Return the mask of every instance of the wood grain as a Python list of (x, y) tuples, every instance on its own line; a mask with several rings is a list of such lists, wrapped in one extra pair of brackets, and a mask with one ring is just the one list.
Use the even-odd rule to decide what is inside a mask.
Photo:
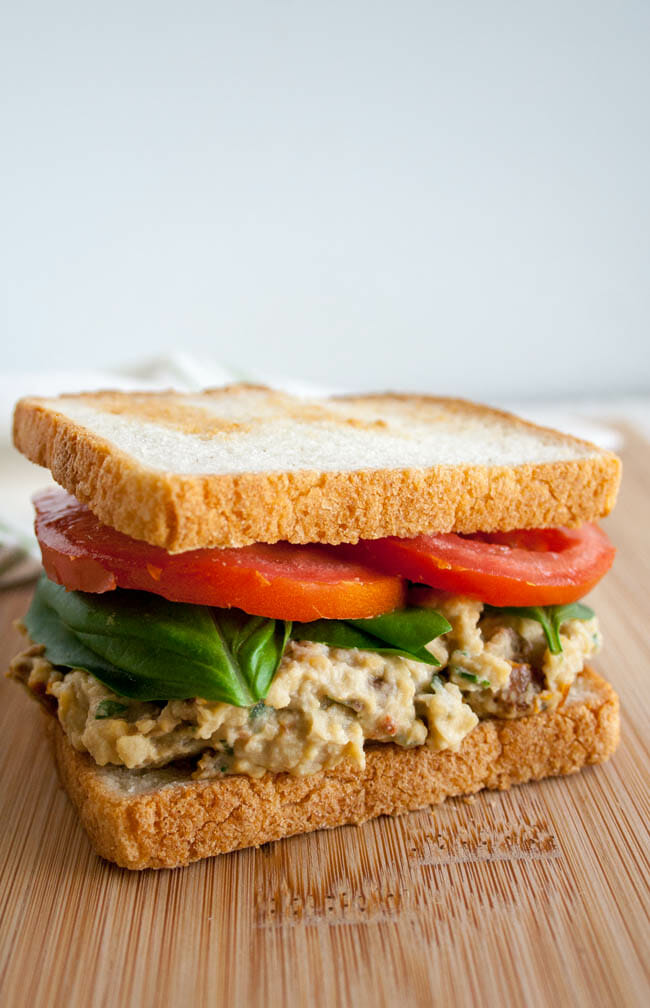
[[(644, 1005), (650, 1002), (648, 883), (650, 805), (648, 787), (650, 537), (647, 533), (650, 474), (648, 445), (629, 431), (620, 504), (605, 525), (620, 551), (614, 569), (593, 595), (607, 641), (600, 665), (619, 691), (622, 703), (622, 743), (613, 760), (576, 776), (449, 803), (433, 810), (293, 839), (171, 871), (128, 873), (95, 857), (56, 778), (37, 709), (12, 682), (0, 681), (0, 1004), (5, 1005), (89, 1006), (280, 1005), (445, 1005)], [(24, 613), (31, 592), (22, 589), (0, 593), (0, 660), (5, 667), (19, 642), (10, 622)]]

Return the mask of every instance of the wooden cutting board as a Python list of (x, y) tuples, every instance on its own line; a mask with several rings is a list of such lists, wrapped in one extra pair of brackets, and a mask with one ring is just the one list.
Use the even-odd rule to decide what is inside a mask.
[[(171, 871), (128, 873), (95, 857), (58, 781), (43, 736), (40, 711), (13, 682), (0, 681), (0, 1004), (7, 1006), (165, 1006), (208, 1005), (377, 1006), (474, 1005), (564, 1006), (650, 1004), (648, 897), (648, 784), (650, 685), (650, 449), (643, 440), (628, 432), (621, 502), (605, 525), (620, 551), (615, 568), (593, 595), (606, 639), (600, 666), (619, 690), (622, 703), (622, 744), (611, 762), (571, 777), (447, 803), (433, 810), (288, 840)], [(0, 660), (5, 667), (19, 642), (10, 622), (25, 613), (30, 591), (0, 592)]]

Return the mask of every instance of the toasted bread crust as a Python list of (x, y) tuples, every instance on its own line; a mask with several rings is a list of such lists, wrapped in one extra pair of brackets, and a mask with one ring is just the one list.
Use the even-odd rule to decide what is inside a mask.
[[(101, 521), (129, 535), (174, 552), (213, 546), (241, 546), (256, 542), (338, 543), (392, 536), (408, 537), (427, 532), (473, 532), (577, 525), (606, 515), (614, 505), (620, 479), (621, 462), (615, 455), (558, 434), (559, 441), (594, 449), (578, 459), (511, 466), (466, 464), (397, 469), (367, 469), (343, 471), (296, 470), (226, 474), (186, 475), (145, 468), (124, 452), (56, 411), (56, 400), (23, 399), (17, 405), (14, 418), (14, 440), (17, 448), (33, 461), (50, 469), (55, 480), (89, 507)], [(489, 408), (455, 400), (387, 395), (358, 397), (353, 401), (380, 405), (388, 403), (413, 412), (438, 405), (473, 417), (508, 418), (514, 430), (529, 430), (548, 437), (549, 431)], [(175, 415), (172, 394), (167, 418), (163, 409), (160, 423), (170, 422)], [(112, 412), (120, 409), (119, 394), (110, 394)], [(240, 386), (223, 392), (236, 397)]]
[(584, 670), (564, 707), (516, 720), (484, 720), (465, 738), (459, 752), (434, 752), (426, 746), (408, 750), (387, 743), (368, 747), (366, 767), (362, 772), (346, 762), (308, 777), (266, 774), (261, 780), (239, 775), (211, 781), (184, 779), (154, 787), (141, 787), (134, 771), (98, 768), (89, 756), (74, 751), (55, 719), (49, 718), (60, 777), (98, 854), (123, 867), (134, 869), (176, 867), (207, 857), (319, 829), (359, 823), (383, 814), (396, 814), (439, 803), (448, 797), (471, 794), (484, 788), (503, 789), (531, 780), (576, 772), (587, 764), (603, 762), (615, 751), (619, 734), (618, 697), (610, 685), (591, 670)]

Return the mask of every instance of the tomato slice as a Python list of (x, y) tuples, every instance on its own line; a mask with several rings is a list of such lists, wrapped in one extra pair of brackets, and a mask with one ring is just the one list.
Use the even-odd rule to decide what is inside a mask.
[(34, 495), (35, 527), (47, 576), (68, 589), (96, 593), (120, 587), (153, 592), (173, 601), (223, 607), (238, 607), (253, 615), (306, 622), (320, 618), (343, 619), (375, 616), (405, 605), (405, 584), (401, 578), (381, 573), (343, 557), (328, 548), (313, 545), (263, 544), (231, 549), (202, 549), (171, 555), (163, 549), (132, 538), (100, 523), (91, 511), (66, 492), (55, 488)]
[(560, 528), (462, 536), (455, 534), (424, 535), (411, 539), (388, 538), (374, 541), (361, 541), (357, 545), (341, 547), (347, 557), (428, 586), (476, 598), (496, 606), (517, 606), (563, 604), (579, 600), (594, 586), (612, 565), (615, 549), (604, 532), (596, 525), (587, 523), (577, 529)]

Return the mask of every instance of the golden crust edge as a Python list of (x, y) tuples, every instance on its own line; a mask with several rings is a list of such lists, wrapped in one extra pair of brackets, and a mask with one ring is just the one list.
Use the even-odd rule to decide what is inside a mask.
[[(143, 468), (107, 442), (87, 432), (39, 399), (23, 399), (17, 404), (14, 416), (14, 444), (29, 459), (49, 469), (56, 481), (85, 504), (105, 523), (131, 536), (175, 552), (209, 546), (244, 546), (255, 542), (338, 543), (390, 536), (408, 537), (427, 532), (471, 532), (576, 525), (606, 516), (615, 504), (622, 464), (616, 455), (594, 448), (595, 455), (583, 459), (512, 467), (438, 466), (426, 469), (364, 470), (349, 472), (307, 471), (200, 476), (169, 475)], [(455, 400), (444, 401), (489, 415), (509, 416), (491, 408)], [(548, 430), (513, 417), (517, 424), (546, 434)], [(411, 397), (436, 402), (433, 397)]]
[(472, 794), (484, 788), (504, 790), (527, 781), (577, 772), (586, 765), (605, 761), (615, 751), (619, 737), (619, 701), (613, 687), (590, 668), (580, 674), (586, 696), (561, 708), (514, 720), (482, 721), (464, 740), (458, 753), (435, 753), (425, 746), (408, 750), (389, 744), (368, 747), (365, 770), (360, 771), (346, 762), (308, 777), (268, 774), (260, 780), (239, 775), (212, 781), (185, 781), (135, 795), (123, 794), (109, 782), (88, 756), (73, 750), (55, 719), (49, 718), (59, 776), (97, 853), (122, 867), (132, 869), (179, 867), (209, 857), (315, 830), (362, 823), (381, 814), (394, 815), (440, 803), (449, 797)]

